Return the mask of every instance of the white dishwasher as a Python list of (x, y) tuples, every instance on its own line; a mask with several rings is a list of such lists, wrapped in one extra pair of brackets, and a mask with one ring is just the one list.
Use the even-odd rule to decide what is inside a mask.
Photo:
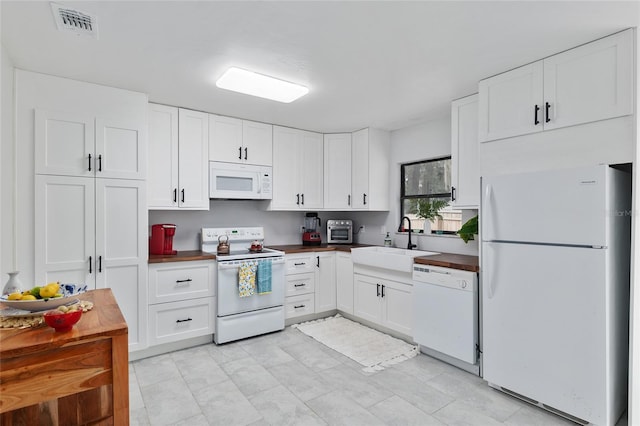
[[(418, 264), (413, 265), (413, 319), (413, 335), (415, 342), (422, 346), (425, 353), (438, 357), (468, 370), (478, 371), (478, 278), (475, 272)], [(463, 361), (462, 366), (457, 360)]]

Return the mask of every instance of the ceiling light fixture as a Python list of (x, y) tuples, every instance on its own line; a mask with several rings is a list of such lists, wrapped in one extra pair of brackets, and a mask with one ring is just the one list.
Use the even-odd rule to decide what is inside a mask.
[(220, 88), (277, 101), (285, 103), (289, 103), (305, 95), (309, 92), (308, 88), (303, 86), (235, 67), (230, 67), (216, 82), (216, 86)]

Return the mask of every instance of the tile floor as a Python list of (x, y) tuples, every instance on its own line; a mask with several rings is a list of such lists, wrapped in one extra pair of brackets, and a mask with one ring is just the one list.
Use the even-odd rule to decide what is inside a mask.
[(480, 378), (424, 355), (419, 356), (376, 373), (365, 373), (359, 364), (319, 343), (295, 329), (287, 327), (284, 331), (218, 346), (210, 344), (130, 362), (130, 405), (132, 425), (301, 425), (305, 426), (326, 425), (571, 425), (575, 424), (492, 389)]

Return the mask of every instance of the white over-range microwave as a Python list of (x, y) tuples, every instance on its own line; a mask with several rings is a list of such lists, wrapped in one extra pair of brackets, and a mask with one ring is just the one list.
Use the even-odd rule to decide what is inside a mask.
[(262, 166), (209, 161), (209, 197), (219, 199), (272, 199), (272, 167), (268, 166)]

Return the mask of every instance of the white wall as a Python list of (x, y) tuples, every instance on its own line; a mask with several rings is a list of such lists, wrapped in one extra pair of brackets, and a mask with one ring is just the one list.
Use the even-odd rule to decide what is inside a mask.
[[(441, 119), (410, 127), (391, 132), (390, 166), (390, 209), (389, 213), (358, 212), (350, 213), (355, 225), (365, 224), (366, 233), (359, 236), (358, 242), (379, 245), (383, 243), (384, 236), (380, 231), (381, 226), (385, 227), (398, 247), (404, 247), (408, 244), (406, 234), (396, 234), (400, 221), (400, 164), (405, 163), (447, 156), (451, 155), (451, 132), (450, 115)], [(472, 241), (466, 244), (456, 236), (414, 235), (411, 240), (418, 245), (418, 249), (432, 251), (475, 255), (479, 254), (477, 241)], [(463, 221), (475, 215), (475, 211), (467, 211), (463, 216)]]
[(0, 114), (1, 118), (0, 149), (0, 200), (4, 200), (0, 204), (0, 283), (3, 287), (7, 279), (6, 273), (16, 269), (14, 255), (14, 210), (15, 206), (14, 195), (15, 182), (14, 175), (14, 150), (15, 146), (14, 139), (14, 75), (13, 62), (2, 45), (0, 43), (0, 91), (1, 95)]

